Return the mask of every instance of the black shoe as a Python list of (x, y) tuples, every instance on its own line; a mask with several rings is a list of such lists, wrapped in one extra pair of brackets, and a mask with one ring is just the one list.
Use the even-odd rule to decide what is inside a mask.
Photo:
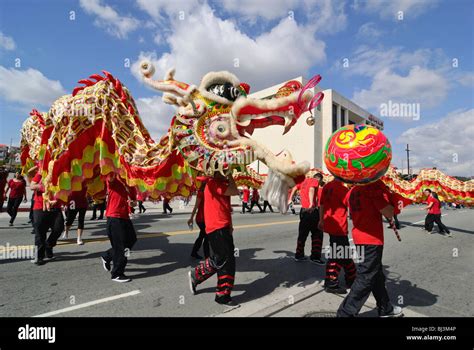
[(173, 212), (173, 209), (170, 209), (170, 214), (174, 213)]
[(310, 260), (313, 263), (317, 265), (322, 266), (326, 264), (326, 262), (320, 258), (315, 257), (311, 257)]
[(105, 270), (109, 272), (111, 271), (111, 263), (106, 261), (102, 256), (101, 259), (102, 263), (104, 270)]
[(226, 295), (222, 296), (216, 296), (215, 298), (215, 302), (222, 305), (230, 306), (234, 306), (239, 305), (235, 302), (234, 302), (230, 296), (231, 295)]
[(53, 252), (53, 248), (47, 247), (45, 250), (46, 258), (49, 260), (54, 260), (55, 258)]
[(10, 221), (9, 226), (13, 226), (13, 222), (12, 224)]
[(339, 294), (347, 294), (347, 290), (345, 288), (338, 286), (334, 286), (336, 287), (325, 287), (325, 291), (328, 293)]
[(299, 262), (303, 262), (308, 260), (308, 258), (307, 257), (303, 255), (299, 255), (295, 254), (294, 259), (295, 261)]
[(192, 253), (191, 256), (192, 257), (199, 260), (203, 259), (201, 255), (200, 257), (200, 255), (196, 253)]
[(122, 283), (126, 283), (131, 281), (131, 279), (124, 275), (122, 275), (112, 278), (112, 281)]
[(91, 216), (90, 221), (96, 220), (97, 218), (96, 217), (92, 217)]
[(194, 271), (189, 271), (188, 274), (188, 278), (189, 286), (190, 290), (193, 295), (197, 294), (196, 290), (197, 286), (197, 283), (194, 276)]
[(143, 213), (147, 212), (146, 211), (146, 209), (143, 209)]
[(31, 260), (31, 262), (38, 266), (44, 265), (45, 263), (46, 262), (42, 259), (35, 259)]

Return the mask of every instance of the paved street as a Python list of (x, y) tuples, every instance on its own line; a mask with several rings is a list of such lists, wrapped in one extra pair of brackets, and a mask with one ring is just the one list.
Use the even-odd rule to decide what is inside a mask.
[[(110, 246), (104, 230), (105, 221), (86, 221), (85, 246), (76, 246), (74, 229), (71, 241), (61, 242), (55, 249), (57, 260), (38, 267), (27, 260), (12, 259), (0, 261), (0, 316), (34, 316), (48, 314), (54, 316), (186, 316), (249, 316), (253, 315), (274, 316), (303, 316), (308, 313), (322, 311), (335, 312), (342, 298), (322, 292), (321, 281), (324, 277), (324, 268), (307, 262), (297, 264), (292, 258), (296, 242), (298, 216), (263, 213), (242, 215), (236, 211), (233, 216), (235, 228), (234, 241), (239, 251), (234, 299), (242, 306), (229, 312), (228, 308), (218, 305), (214, 301), (215, 277), (199, 286), (199, 294), (193, 297), (188, 289), (186, 272), (197, 263), (188, 256), (197, 233), (188, 231), (186, 222), (191, 208), (187, 207), (170, 216), (162, 215), (159, 209), (150, 210), (133, 220), (140, 239), (131, 255), (126, 273), (134, 279), (131, 283), (121, 284), (112, 282), (108, 273), (103, 270), (99, 260), (99, 254)], [(388, 278), (387, 284), (392, 300), (403, 304), (410, 316), (474, 316), (474, 307), (472, 302), (474, 253), (474, 210), (443, 210), (443, 221), (452, 230), (453, 238), (447, 238), (437, 234), (429, 235), (420, 229), (425, 214), (417, 205), (405, 209), (399, 220), (406, 226), (401, 230), (402, 242), (397, 241), (393, 232), (387, 228), (384, 263)], [(7, 213), (0, 213), (0, 253), (13, 253), (15, 246), (29, 246), (34, 242), (27, 223), (27, 213), (20, 213), (14, 227), (8, 227)], [(367, 316), (374, 315), (370, 298), (362, 314)], [(310, 243), (308, 239), (306, 250), (307, 255)], [(324, 244), (329, 242), (326, 234)]]

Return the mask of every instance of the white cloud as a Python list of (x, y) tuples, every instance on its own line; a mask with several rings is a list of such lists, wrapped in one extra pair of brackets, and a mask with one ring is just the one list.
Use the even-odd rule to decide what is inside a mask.
[(353, 5), (353, 8), (367, 13), (373, 13), (378, 14), (382, 19), (387, 19), (391, 18), (395, 20), (399, 11), (403, 11), (403, 15), (404, 19), (413, 19), (437, 6), (440, 0), (356, 0)]
[(238, 1), (232, 0), (222, 0), (220, 3), (226, 11), (244, 16), (247, 20), (254, 21), (258, 16), (267, 20), (280, 19), (288, 16), (290, 11), (294, 11), (302, 1), (298, 0), (273, 0), (269, 6), (268, 0), (242, 0)]
[(14, 50), (16, 47), (16, 45), (12, 37), (10, 37), (0, 32), (0, 48), (2, 48), (9, 51)]
[(454, 176), (470, 176), (474, 175), (474, 147), (472, 141), (472, 135), (474, 135), (474, 109), (460, 110), (454, 111), (436, 122), (408, 129), (398, 137), (397, 142), (410, 145), (411, 152), (410, 161), (414, 168), (436, 167), (445, 173)]
[(171, 22), (171, 33), (165, 37), (171, 50), (158, 58), (155, 53), (141, 53), (138, 61), (134, 63), (132, 70), (138, 78), (139, 61), (146, 57), (153, 61), (157, 70), (157, 75), (160, 79), (169, 67), (176, 67), (176, 79), (190, 83), (198, 84), (205, 73), (218, 70), (229, 70), (236, 74), (241, 80), (249, 83), (254, 91), (258, 89), (287, 79), (306, 74), (310, 67), (325, 61), (325, 43), (315, 38), (314, 29), (301, 25), (294, 21), (287, 19), (282, 20), (268, 32), (263, 33), (255, 38), (251, 38), (239, 30), (233, 22), (216, 17), (208, 5), (203, 5), (195, 12), (189, 14), (186, 21), (175, 20)]
[(30, 68), (26, 70), (8, 69), (0, 65), (0, 93), (6, 100), (24, 105), (31, 105), (32, 109), (39, 105), (49, 107), (51, 103), (59, 97), (67, 93), (59, 81), (55, 80), (51, 80), (44, 76), (40, 71)]
[(228, 13), (236, 14), (248, 22), (253, 23), (258, 19), (271, 20), (288, 18), (292, 15), (297, 23), (309, 22), (315, 32), (322, 33), (333, 33), (344, 29), (347, 23), (347, 18), (344, 10), (345, 2), (341, 0), (321, 0), (317, 1), (311, 0), (272, 0), (269, 4), (269, 0), (242, 0), (238, 1), (232, 0), (224, 0), (219, 3)]
[(146, 128), (150, 133), (153, 139), (157, 141), (165, 134), (166, 134), (171, 122), (172, 117), (175, 113), (175, 108), (162, 102), (161, 96), (155, 96), (150, 98), (141, 98), (135, 99), (138, 111)]
[(357, 35), (358, 38), (368, 40), (375, 40), (379, 38), (382, 34), (382, 31), (376, 28), (375, 24), (372, 22), (367, 22), (360, 26)]
[(424, 68), (415, 65), (406, 76), (400, 75), (387, 69), (382, 70), (375, 74), (370, 88), (356, 91), (353, 96), (353, 100), (360, 105), (366, 108), (377, 108), (383, 103), (388, 103), (389, 100), (399, 103), (419, 103), (422, 111), (426, 108), (434, 107), (443, 101), (447, 94), (448, 86), (446, 79), (440, 74), (434, 71)]
[(97, 18), (93, 24), (106, 29), (108, 33), (120, 39), (127, 38), (128, 34), (138, 28), (140, 22), (136, 19), (130, 16), (122, 16), (110, 6), (106, 5), (102, 5), (101, 0), (80, 0), (80, 5), (87, 13), (97, 16)]
[(451, 86), (448, 73), (446, 69), (448, 59), (441, 49), (419, 49), (412, 52), (407, 52), (401, 47), (383, 48), (385, 47), (372, 48), (368, 46), (361, 46), (354, 52), (354, 56), (349, 59), (349, 67), (342, 68), (341, 61), (336, 64), (337, 68), (342, 69), (347, 75), (362, 75), (372, 79), (369, 87), (365, 89), (359, 89), (354, 92), (353, 97), (354, 101), (365, 108), (379, 107), (383, 103), (390, 101), (400, 103), (419, 103), (422, 110), (433, 107), (442, 102)]
[(197, 0), (137, 0), (137, 6), (146, 12), (154, 19), (158, 22), (164, 20), (166, 16), (177, 18), (179, 15), (184, 13), (186, 15), (196, 10), (199, 6), (199, 1)]
[[(446, 60), (441, 51), (436, 50), (424, 49), (419, 49), (412, 52), (405, 52), (402, 47), (382, 48), (373, 48), (369, 46), (360, 46), (354, 53), (353, 57), (349, 58), (349, 67), (344, 69), (345, 73), (362, 75), (370, 77), (383, 70), (396, 70), (407, 71), (415, 65), (422, 66), (432, 65), (439, 66)], [(340, 61), (335, 65), (341, 69)]]
[(457, 80), (461, 85), (472, 88), (474, 85), (474, 73), (472, 72), (465, 72), (457, 77)]

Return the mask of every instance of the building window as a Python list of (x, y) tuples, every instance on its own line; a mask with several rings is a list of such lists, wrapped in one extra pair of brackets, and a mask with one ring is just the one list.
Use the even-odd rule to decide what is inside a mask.
[(345, 117), (346, 109), (345, 109), (341, 107), (340, 123), (341, 127), (345, 125)]
[(337, 130), (338, 129), (337, 124), (337, 105), (333, 104), (332, 107), (332, 126), (333, 132)]

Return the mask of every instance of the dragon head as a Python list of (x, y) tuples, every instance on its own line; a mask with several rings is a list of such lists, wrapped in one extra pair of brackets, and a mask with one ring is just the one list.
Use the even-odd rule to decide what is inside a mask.
[(216, 171), (226, 174), (236, 169), (245, 170), (245, 166), (257, 160), (264, 162), (269, 168), (278, 173), (290, 186), (294, 185), (293, 178), (306, 173), (309, 169), (309, 164), (305, 163), (296, 164), (283, 161), (281, 157), (277, 157), (261, 143), (251, 137), (255, 129), (276, 125), (281, 125), (284, 129), (284, 133), (288, 132), (308, 106), (313, 96), (312, 92), (308, 90), (304, 91), (301, 83), (294, 81), (286, 82), (273, 97), (264, 99), (256, 99), (248, 96), (250, 86), (241, 82), (234, 74), (224, 71), (206, 73), (198, 87), (174, 80), (174, 70), (168, 71), (163, 80), (153, 80), (154, 68), (150, 61), (142, 61), (141, 70), (146, 84), (164, 93), (163, 102), (177, 106), (177, 112), (172, 120), (170, 129), (171, 137), (170, 147), (178, 148), (192, 168), (211, 176)]

